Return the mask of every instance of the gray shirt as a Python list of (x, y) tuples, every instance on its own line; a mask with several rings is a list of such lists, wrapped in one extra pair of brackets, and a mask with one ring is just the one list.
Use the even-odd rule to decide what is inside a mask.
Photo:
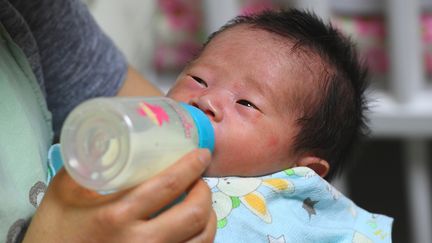
[(49, 110), (52, 112), (54, 133), (58, 136), (62, 124), (67, 114), (79, 103), (89, 98), (99, 96), (112, 96), (117, 93), (125, 77), (127, 69), (127, 64), (124, 57), (114, 44), (102, 31), (93, 18), (84, 4), (78, 0), (0, 0), (0, 20), (14, 40), (23, 50), (29, 61), (47, 100)]

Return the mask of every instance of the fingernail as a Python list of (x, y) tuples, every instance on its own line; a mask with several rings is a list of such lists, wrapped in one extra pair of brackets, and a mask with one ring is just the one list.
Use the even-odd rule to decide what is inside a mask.
[(207, 166), (210, 164), (210, 151), (207, 149), (199, 149), (198, 158), (201, 162)]

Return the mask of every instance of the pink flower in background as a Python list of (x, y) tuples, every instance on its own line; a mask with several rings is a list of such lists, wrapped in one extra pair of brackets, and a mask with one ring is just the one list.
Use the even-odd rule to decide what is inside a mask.
[(186, 64), (188, 62), (197, 55), (201, 47), (201, 44), (193, 40), (188, 40), (190, 41), (185, 41), (180, 43), (177, 47), (178, 53), (177, 60), (182, 63)]
[(358, 17), (355, 21), (357, 28), (359, 34), (365, 36), (371, 36), (377, 39), (384, 39), (386, 35), (385, 25), (383, 17), (377, 16), (379, 17)]
[(241, 9), (241, 14), (244, 15), (249, 15), (260, 12), (266, 10), (275, 8), (271, 0), (246, 0), (243, 7)]
[(357, 48), (361, 57), (365, 60), (368, 67), (372, 74), (385, 74), (388, 70), (389, 61), (388, 60), (387, 51), (385, 43), (386, 39), (385, 25), (381, 16), (369, 16), (365, 17), (361, 16), (356, 16), (346, 17), (340, 17), (334, 18), (332, 22), (334, 26), (343, 32), (356, 37)]
[(180, 69), (195, 56), (201, 47), (201, 44), (193, 40), (185, 40), (174, 45), (159, 45), (155, 50), (154, 63), (156, 70), (161, 71), (175, 71)]
[(164, 45), (160, 45), (156, 46), (154, 55), (153, 60), (154, 68), (160, 72), (166, 70), (168, 66), (171, 67), (173, 66), (175, 53), (174, 52), (170, 46)]
[[(335, 26), (343, 32), (352, 34), (357, 37), (357, 46), (361, 56), (364, 58), (372, 74), (387, 74), (389, 67), (389, 58), (387, 52), (386, 42), (389, 41), (386, 31), (386, 24), (383, 16), (352, 16), (350, 17), (338, 16), (331, 21)], [(432, 75), (432, 14), (428, 13), (423, 13), (421, 17), (421, 21), (423, 48), (423, 60), (425, 69), (429, 75)]]
[(388, 70), (388, 60), (385, 48), (381, 47), (370, 47), (362, 52), (362, 56), (365, 58), (368, 65), (372, 73), (383, 74), (385, 74)]
[(425, 64), (425, 68), (426, 70), (429, 74), (432, 73), (432, 54), (428, 53), (426, 53), (424, 57)]
[(421, 16), (422, 26), (422, 38), (425, 43), (432, 43), (432, 15), (425, 14)]
[(432, 15), (427, 13), (426, 13), (421, 16), (422, 25), (422, 35), (424, 55), (424, 65), (425, 69), (429, 75), (432, 75), (432, 52), (431, 48), (432, 42)]
[(166, 24), (165, 28), (161, 28), (157, 30), (160, 34), (156, 42), (157, 44), (153, 55), (153, 65), (158, 72), (175, 72), (181, 70), (187, 62), (191, 60), (196, 52), (199, 50), (203, 41), (202, 36), (203, 21), (202, 20), (203, 16), (201, 6), (202, 0), (158, 0), (158, 4), (160, 9), (159, 14), (162, 18), (158, 21), (162, 21)]
[(197, 0), (158, 0), (160, 8), (167, 17), (169, 24), (175, 29), (181, 29), (190, 32), (196, 32), (199, 28), (201, 17), (200, 5), (201, 1)]

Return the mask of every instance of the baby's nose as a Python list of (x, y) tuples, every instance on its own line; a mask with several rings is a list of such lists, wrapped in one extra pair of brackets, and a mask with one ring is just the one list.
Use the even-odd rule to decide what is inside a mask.
[(198, 108), (204, 112), (211, 119), (216, 122), (220, 122), (223, 118), (223, 111), (218, 103), (212, 99), (208, 97), (203, 96), (201, 97), (192, 99), (189, 104), (192, 105)]

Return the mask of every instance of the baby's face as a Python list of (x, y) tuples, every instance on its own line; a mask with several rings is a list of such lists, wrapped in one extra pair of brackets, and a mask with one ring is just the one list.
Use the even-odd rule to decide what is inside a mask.
[(198, 58), (187, 67), (179, 76), (175, 84), (167, 95), (176, 100), (191, 104), (203, 110), (209, 117), (215, 130), (216, 143), (211, 165), (205, 174), (209, 176), (253, 176), (267, 174), (291, 167), (295, 163), (296, 157), (291, 150), (293, 138), (299, 130), (295, 123), (296, 116), (286, 105), (289, 94), (296, 91), (297, 81), (301, 76), (292, 70), (295, 66), (294, 58), (289, 57), (286, 51), (282, 51), (281, 42), (276, 40), (273, 35), (261, 30), (255, 30), (245, 26), (237, 26), (220, 34), (212, 40)]

